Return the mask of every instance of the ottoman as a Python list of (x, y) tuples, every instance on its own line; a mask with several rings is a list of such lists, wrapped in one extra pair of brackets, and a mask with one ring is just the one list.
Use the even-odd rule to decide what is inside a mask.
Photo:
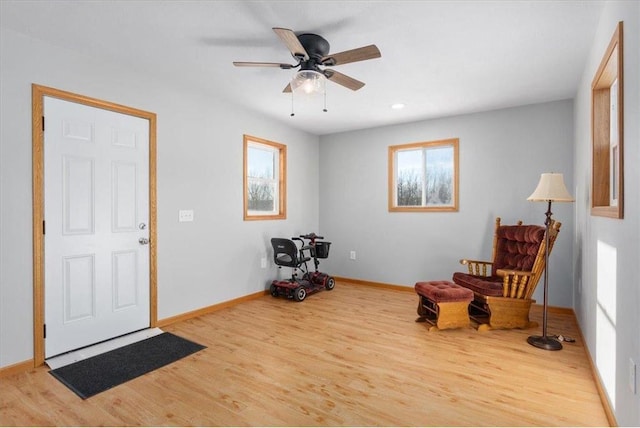
[(469, 289), (460, 286), (452, 282), (444, 280), (437, 281), (417, 282), (415, 285), (415, 290), (419, 297), (419, 301), (417, 312), (419, 316), (415, 322), (428, 322), (431, 326), (429, 330), (447, 329), (465, 327), (470, 327), (470, 322), (468, 312), (468, 305), (473, 300), (474, 296), (473, 292)]

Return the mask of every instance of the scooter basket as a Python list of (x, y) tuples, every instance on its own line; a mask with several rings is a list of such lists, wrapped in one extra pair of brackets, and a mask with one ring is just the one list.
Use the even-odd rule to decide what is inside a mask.
[(316, 242), (315, 245), (315, 253), (317, 258), (328, 258), (329, 254), (329, 247), (330, 249), (331, 242)]

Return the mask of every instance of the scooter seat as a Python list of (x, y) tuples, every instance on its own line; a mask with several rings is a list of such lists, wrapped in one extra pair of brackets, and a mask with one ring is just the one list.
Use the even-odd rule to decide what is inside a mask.
[(281, 238), (272, 238), (271, 242), (274, 252), (274, 261), (276, 265), (289, 267), (298, 268), (303, 264), (311, 260), (311, 258), (306, 256), (301, 257), (301, 252), (293, 241), (293, 240)]
[(292, 257), (286, 254), (282, 254), (282, 255), (277, 256), (275, 260), (276, 260), (276, 264), (281, 265), (288, 265), (292, 263), (293, 262)]
[[(293, 264), (291, 263), (295, 263), (291, 256), (290, 256), (286, 254), (283, 254), (276, 257), (276, 264), (280, 265), (284, 265), (287, 266)], [(306, 258), (300, 259), (298, 261), (299, 263), (303, 263), (312, 259), (308, 257), (304, 257)]]

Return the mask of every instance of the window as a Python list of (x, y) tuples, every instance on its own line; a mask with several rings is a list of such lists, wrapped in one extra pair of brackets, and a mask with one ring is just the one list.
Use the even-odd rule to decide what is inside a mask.
[(389, 211), (458, 211), (458, 139), (443, 140), (394, 146), (389, 146)]
[(243, 182), (244, 192), (244, 220), (259, 220), (286, 219), (286, 146), (281, 144), (250, 136), (244, 135), (243, 139), (244, 145), (244, 178)]
[(609, 205), (613, 207), (618, 207), (618, 190), (617, 186), (619, 163), (619, 143), (618, 120), (618, 116), (617, 112), (618, 106), (618, 80), (616, 79), (612, 84), (610, 90), (610, 128), (609, 155), (610, 173), (609, 180), (610, 186)]
[(597, 71), (592, 83), (592, 182), (591, 215), (602, 216), (622, 219), (623, 215), (623, 64), (622, 35), (622, 22), (619, 22)]

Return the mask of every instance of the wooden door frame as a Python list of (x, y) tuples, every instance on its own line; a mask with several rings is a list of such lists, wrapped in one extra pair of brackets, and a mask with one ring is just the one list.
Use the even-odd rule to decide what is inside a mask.
[(157, 213), (156, 177), (156, 114), (109, 102), (53, 88), (32, 84), (32, 164), (33, 232), (33, 322), (34, 344), (34, 368), (43, 365), (45, 361), (44, 334), (45, 311), (44, 292), (45, 288), (44, 277), (44, 237), (43, 232), (44, 210), (44, 134), (43, 130), (44, 114), (44, 97), (46, 96), (145, 119), (149, 120), (149, 232), (150, 270), (149, 275), (150, 297), (150, 326), (154, 328), (157, 324)]

